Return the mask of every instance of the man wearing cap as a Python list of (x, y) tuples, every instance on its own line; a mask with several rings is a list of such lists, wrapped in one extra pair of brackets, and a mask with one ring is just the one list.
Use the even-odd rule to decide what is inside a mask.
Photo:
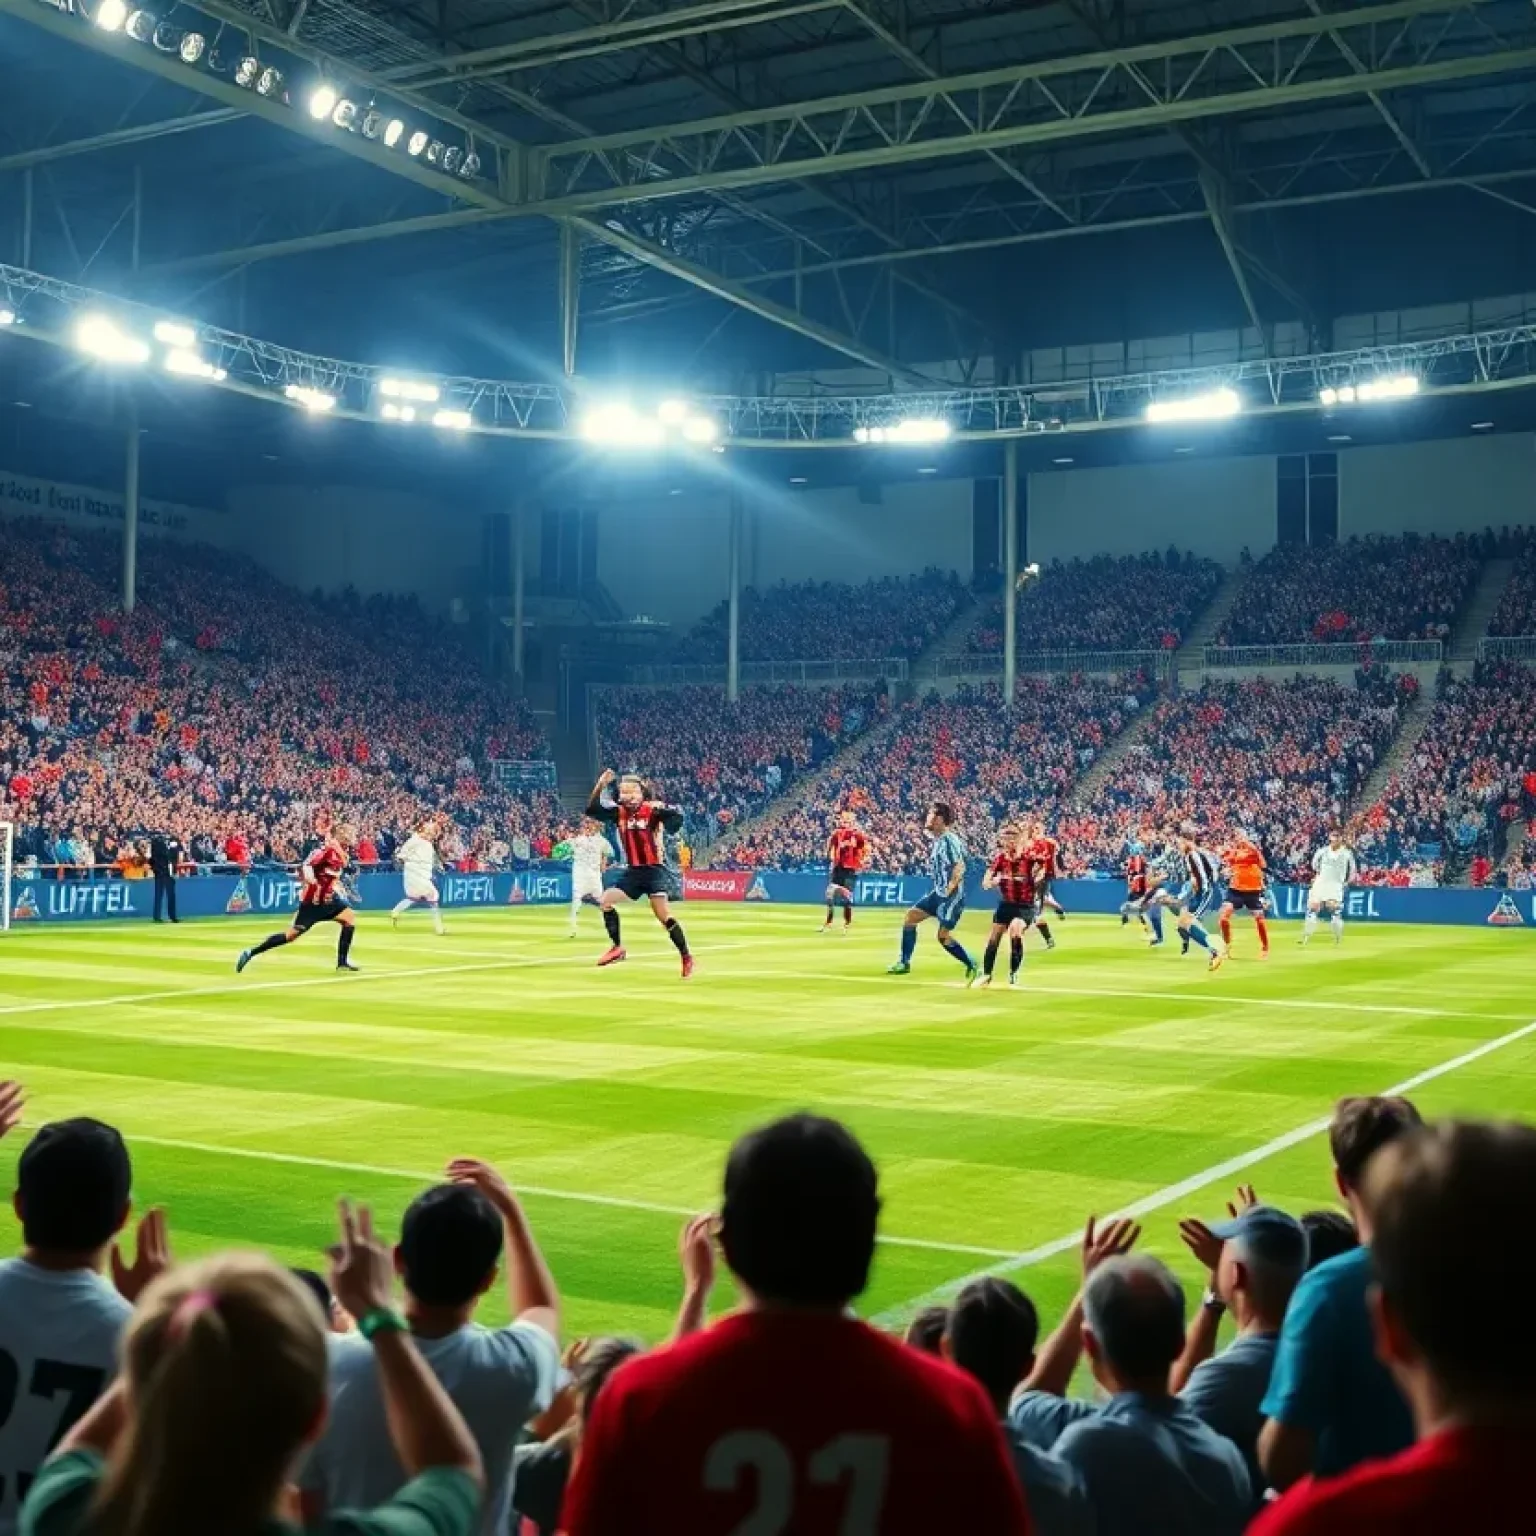
[[(1190, 1409), (1211, 1428), (1237, 1446), (1247, 1461), (1257, 1507), (1266, 1484), (1258, 1462), (1258, 1441), (1266, 1420), (1262, 1410), (1287, 1305), (1307, 1266), (1308, 1240), (1300, 1221), (1273, 1207), (1255, 1203), (1252, 1188), (1243, 1188), (1229, 1212), (1232, 1219), (1208, 1226), (1194, 1217), (1180, 1222), (1180, 1235), (1195, 1257), (1210, 1271), (1211, 1281), (1187, 1335), (1185, 1348), (1172, 1373), (1171, 1385)], [(1220, 1319), (1230, 1310), (1238, 1335), (1225, 1351), (1214, 1354)]]

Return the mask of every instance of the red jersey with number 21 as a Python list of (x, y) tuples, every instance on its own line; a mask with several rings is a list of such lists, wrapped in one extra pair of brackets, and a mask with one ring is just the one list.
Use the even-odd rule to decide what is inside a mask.
[(841, 1316), (743, 1312), (679, 1343), (629, 1362), (605, 1386), (587, 1426), (560, 1526), (567, 1536), (721, 1536), (744, 1531), (780, 1536), (1028, 1536), (1029, 1521), (993, 1408), (976, 1381), (852, 1319)]
[(831, 860), (834, 867), (857, 870), (863, 869), (868, 846), (866, 837), (862, 832), (852, 828), (838, 828), (831, 835)]

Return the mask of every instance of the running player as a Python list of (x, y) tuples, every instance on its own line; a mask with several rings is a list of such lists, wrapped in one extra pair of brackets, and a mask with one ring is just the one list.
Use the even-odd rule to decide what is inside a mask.
[(579, 834), (567, 844), (572, 864), (572, 890), (569, 937), (577, 937), (578, 917), (582, 904), (588, 903), (601, 908), (604, 894), (603, 872), (612, 861), (611, 845), (594, 818), (584, 818)]
[(980, 973), (965, 948), (952, 936), (965, 907), (966, 846), (959, 833), (953, 829), (954, 814), (951, 805), (936, 801), (930, 806), (923, 829), (934, 840), (929, 859), (933, 889), (907, 912), (901, 935), (900, 959), (888, 968), (888, 974), (905, 975), (909, 973), (919, 925), (930, 917), (937, 921), (939, 944), (965, 967), (967, 985)]
[(1344, 930), (1343, 911), (1346, 890), (1358, 877), (1358, 868), (1353, 851), (1345, 842), (1342, 830), (1334, 828), (1329, 831), (1327, 844), (1316, 851), (1311, 861), (1315, 879), (1310, 887), (1302, 937), (1299, 942), (1304, 947), (1315, 931), (1320, 913), (1328, 911), (1334, 944), (1341, 944)]
[(440, 910), (440, 897), (433, 876), (440, 863), (435, 843), (438, 833), (437, 823), (429, 818), (416, 829), (395, 854), (402, 869), (404, 897), (391, 911), (392, 925), (398, 927), (398, 918), (419, 902), (430, 909), (435, 932), (440, 935), (445, 932)]
[(1218, 914), (1223, 941), (1230, 953), (1232, 930), (1231, 920), (1235, 910), (1244, 910), (1252, 913), (1260, 945), (1260, 958), (1267, 958), (1269, 953), (1268, 927), (1264, 907), (1267, 879), (1267, 865), (1262, 851), (1254, 840), (1240, 832), (1222, 857), (1230, 875), (1226, 897)]
[(857, 875), (864, 866), (871, 847), (869, 838), (857, 826), (852, 811), (843, 811), (829, 839), (827, 850), (830, 874), (826, 897), (826, 917), (822, 932), (832, 929), (836, 905), (843, 906), (845, 934), (851, 929)]
[(1177, 845), (1184, 872), (1184, 881), (1178, 892), (1163, 898), (1174, 908), (1181, 941), (1181, 953), (1187, 954), (1190, 942), (1198, 944), (1209, 952), (1209, 970), (1217, 970), (1225, 962), (1225, 950), (1212, 940), (1201, 920), (1215, 909), (1221, 866), (1218, 856), (1197, 844), (1191, 829), (1185, 828), (1179, 833)]
[(237, 960), (236, 973), (242, 972), (256, 956), (294, 942), (320, 922), (338, 923), (337, 970), (356, 972), (359, 968), (348, 959), (355, 931), (355, 920), (342, 879), (347, 866), (354, 833), (350, 826), (344, 824), (327, 833), (320, 847), (313, 851), (300, 867), (301, 895), (299, 908), (287, 930), (270, 935), (255, 947), (242, 951)]
[(1024, 960), (1024, 934), (1036, 916), (1034, 877), (1035, 864), (1030, 856), (1028, 836), (1022, 827), (1010, 827), (1002, 830), (999, 849), (982, 881), (984, 889), (996, 889), (999, 895), (984, 955), (983, 974), (973, 985), (984, 988), (991, 985), (998, 949), (1005, 932), (1010, 939), (1010, 961), (1009, 986), (1016, 986), (1019, 972)]
[(1131, 840), (1127, 845), (1127, 854), (1124, 865), (1124, 875), (1126, 883), (1126, 898), (1119, 909), (1122, 927), (1127, 926), (1132, 916), (1136, 916), (1143, 930), (1148, 926), (1146, 909), (1150, 890), (1151, 871), (1140, 841)]
[[(603, 892), (600, 903), (610, 946), (597, 962), (603, 968), (628, 958), (622, 943), (617, 902), (645, 899), (681, 957), (681, 974), (685, 980), (693, 974), (694, 962), (681, 926), (670, 912), (670, 878), (663, 858), (663, 835), (681, 830), (684, 818), (682, 810), (652, 798), (645, 783), (636, 775), (619, 776), (612, 770), (605, 770), (593, 790), (585, 813), (591, 820), (615, 825), (626, 866), (614, 884)], [(617, 799), (605, 793), (617, 781)]]
[(1048, 909), (1054, 911), (1061, 920), (1066, 920), (1067, 912), (1051, 893), (1052, 883), (1062, 873), (1060, 845), (1054, 838), (1048, 835), (1044, 821), (1036, 820), (1029, 829), (1031, 837), (1030, 856), (1035, 863), (1034, 880), (1037, 916), (1034, 926), (1043, 938), (1047, 950), (1054, 949), (1055, 943), (1049, 924), (1039, 915)]

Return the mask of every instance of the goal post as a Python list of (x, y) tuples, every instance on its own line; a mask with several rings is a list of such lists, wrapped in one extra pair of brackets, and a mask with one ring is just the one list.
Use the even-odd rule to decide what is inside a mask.
[(10, 930), (14, 906), (12, 895), (14, 839), (14, 823), (0, 820), (0, 934)]

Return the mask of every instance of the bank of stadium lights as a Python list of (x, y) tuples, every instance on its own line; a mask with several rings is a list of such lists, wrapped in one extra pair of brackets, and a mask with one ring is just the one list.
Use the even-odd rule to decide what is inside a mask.
[(1326, 387), (1319, 391), (1319, 402), (1327, 408), (1340, 404), (1369, 403), (1408, 398), (1418, 394), (1422, 383), (1417, 376), (1404, 374), (1379, 377), (1362, 383)]
[(941, 418), (910, 418), (888, 425), (862, 426), (855, 428), (853, 435), (855, 441), (862, 444), (929, 445), (947, 440), (952, 434), (951, 423)]
[(88, 313), (79, 317), (74, 330), (74, 341), (79, 350), (102, 361), (115, 364), (140, 365), (148, 361), (151, 355), (151, 347), (147, 342), (123, 329), (110, 316)]
[(595, 405), (587, 411), (580, 423), (581, 436), (597, 447), (618, 449), (647, 449), (664, 447), (670, 439), (678, 439), (691, 446), (706, 447), (715, 445), (720, 435), (719, 423), (712, 417), (697, 411), (684, 399), (665, 399), (647, 414), (625, 401), (611, 401)]
[(1181, 398), (1153, 402), (1146, 407), (1145, 418), (1149, 423), (1184, 423), (1228, 419), (1241, 413), (1243, 406), (1242, 399), (1236, 391), (1230, 388), (1220, 388), (1205, 393)]
[(0, 307), (0, 328), (13, 326), (19, 323), (19, 318), (14, 310), (4, 307)]
[(436, 403), (440, 397), (440, 388), (433, 382), (387, 376), (380, 380), (378, 387), (379, 394), (390, 400), (407, 401), (422, 404)]
[(337, 403), (336, 397), (324, 391), (314, 387), (290, 383), (284, 387), (284, 396), (314, 414), (324, 414), (334, 409)]

